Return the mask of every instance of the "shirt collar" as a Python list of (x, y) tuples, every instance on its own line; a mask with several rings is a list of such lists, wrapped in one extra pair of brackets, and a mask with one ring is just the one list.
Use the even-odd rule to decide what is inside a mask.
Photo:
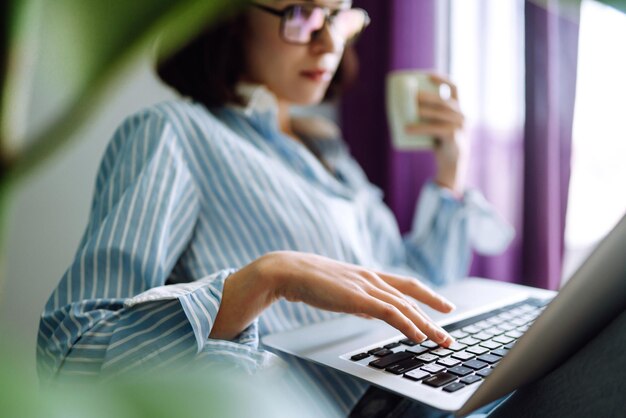
[(243, 82), (239, 82), (235, 87), (236, 92), (244, 101), (245, 105), (237, 105), (231, 106), (235, 109), (242, 112), (247, 116), (251, 116), (255, 113), (266, 113), (270, 112), (276, 114), (278, 113), (278, 102), (276, 96), (268, 89), (263, 85)]

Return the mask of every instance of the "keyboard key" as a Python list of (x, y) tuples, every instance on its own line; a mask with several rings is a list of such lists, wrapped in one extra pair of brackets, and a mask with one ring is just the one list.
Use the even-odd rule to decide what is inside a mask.
[(379, 357), (383, 357), (388, 356), (394, 353), (392, 350), (386, 349), (381, 349), (383, 350), (376, 351), (374, 354), (374, 356)]
[(505, 335), (508, 337), (516, 339), (521, 337), (523, 334), (523, 333), (517, 330), (514, 330), (507, 332)]
[(422, 343), (421, 342), (421, 346), (425, 347), (429, 349), (434, 349), (440, 346), (436, 343), (430, 340), (427, 340)]
[(390, 366), (395, 363), (398, 363), (414, 356), (412, 353), (404, 352), (399, 352), (380, 358), (369, 363), (369, 365), (376, 368), (383, 369)]
[(460, 351), (462, 352), (454, 353), (451, 357), (464, 361), (468, 360), (474, 357), (475, 357), (475, 355), (466, 351)]
[(472, 373), (473, 371), (472, 369), (462, 366), (456, 366), (448, 369), (448, 373), (451, 373), (456, 375), (460, 377), (463, 377)]
[(495, 363), (501, 360), (501, 357), (495, 355), (489, 354), (485, 354), (480, 356), (476, 359), (490, 364), (491, 364)]
[(502, 344), (496, 342), (491, 340), (487, 341), (485, 341), (481, 343), (480, 342), (480, 346), (487, 348), (490, 350), (493, 350), (499, 348)]
[(481, 332), (473, 335), (471, 337), (482, 341), (488, 340), (494, 336), (490, 334), (485, 332)]
[(457, 391), (466, 386), (465, 384), (458, 382), (454, 382), (444, 387), (443, 390), (450, 393)]
[(462, 331), (463, 331), (470, 334), (474, 334), (480, 332), (481, 330), (480, 328), (475, 326), (476, 325), (471, 325), (463, 328), (462, 327)]
[(426, 378), (421, 382), (427, 385), (438, 388), (452, 382), (452, 381), (456, 380), (457, 376), (447, 373), (442, 373)]
[(451, 357), (446, 357), (448, 358), (444, 358), (437, 361), (437, 365), (438, 364), (448, 367), (452, 367), (457, 365), (461, 363), (461, 361), (453, 358)]
[(471, 347), (466, 350), (468, 352), (477, 355), (481, 355), (486, 353), (490, 350), (486, 348), (479, 346), (473, 346), (475, 347)]
[(411, 340), (407, 338), (403, 339), (398, 342), (404, 345), (410, 346), (414, 346), (418, 344), (418, 343)]
[(445, 367), (440, 365), (434, 364), (431, 364), (421, 367), (421, 370), (423, 370), (433, 374), (438, 373), (446, 369)]
[(460, 379), (461, 382), (466, 384), (467, 385), (468, 385), (479, 381), (483, 379), (479, 376), (475, 375), (469, 375)]
[(490, 375), (492, 373), (493, 369), (491, 368), (485, 368), (487, 369), (480, 370), (476, 372), (476, 374), (482, 377), (486, 377)]
[(358, 353), (360, 354), (353, 355), (350, 359), (353, 361), (359, 361), (366, 358), (370, 357), (370, 354), (366, 353)]
[(500, 314), (497, 316), (505, 321), (508, 321), (512, 319), (516, 315), (514, 315), (509, 312), (504, 312)]
[(490, 323), (485, 320), (484, 320), (473, 324), (473, 325), (482, 330), (491, 327), (491, 323)]
[(512, 315), (516, 316), (521, 315), (525, 313), (525, 310), (520, 308), (521, 307), (516, 307), (518, 308), (514, 308), (509, 311)]
[(509, 344), (508, 344), (503, 347), (508, 350), (509, 350), (513, 348), (514, 342)]
[(489, 328), (484, 330), (483, 332), (485, 332), (495, 336), (499, 335), (505, 332), (506, 331), (496, 326), (493, 327)]
[(417, 360), (418, 359), (426, 363), (429, 363), (439, 359), (439, 357), (428, 353), (427, 353), (417, 356)]
[(368, 354), (372, 355), (379, 351), (383, 350), (385, 348), (381, 347), (377, 347), (377, 348), (372, 349), (368, 351)]
[(491, 353), (498, 356), (503, 357), (507, 354), (509, 350), (508, 350), (504, 348), (499, 348), (501, 349), (493, 350)]
[(497, 326), (505, 331), (510, 331), (516, 328), (516, 325), (509, 323), (503, 323)]
[(449, 355), (453, 353), (454, 352), (450, 350), (441, 347), (434, 350), (430, 351), (430, 353), (436, 355), (440, 357), (444, 357)]
[(467, 346), (456, 341), (455, 342), (451, 344), (448, 348), (448, 349), (457, 352), (455, 351), (460, 351), (465, 349)]
[(424, 365), (424, 363), (414, 358), (409, 359), (405, 360), (390, 366), (385, 369), (388, 372), (399, 375), (410, 371)]
[(526, 325), (516, 328), (516, 330), (521, 332), (524, 333), (528, 330), (530, 326), (529, 325)]
[(512, 320), (511, 319), (510, 323), (516, 325), (516, 326), (520, 326), (524, 325), (529, 321), (522, 318), (516, 318)]
[(404, 374), (404, 377), (411, 380), (418, 381), (427, 377), (430, 376), (430, 373), (419, 369), (417, 370), (413, 370)]
[(500, 335), (502, 336), (495, 337), (494, 336), (493, 341), (503, 344), (508, 344), (514, 341), (514, 339), (506, 336), (504, 335)]
[(503, 319), (498, 317), (499, 316), (493, 316), (495, 317), (488, 318), (486, 321), (491, 324), (493, 325), (497, 325), (503, 322), (504, 321)]
[(467, 337), (457, 341), (460, 343), (469, 346), (477, 344), (481, 342), (480, 340), (475, 339), (471, 337)]
[(451, 336), (456, 339), (461, 339), (467, 337), (469, 334), (459, 329), (460, 330), (456, 330), (450, 333)]
[(475, 370), (479, 370), (484, 368), (489, 365), (488, 364), (484, 362), (477, 360), (469, 360), (462, 365), (464, 366)]
[(393, 342), (395, 343), (391, 343), (384, 346), (384, 348), (388, 349), (392, 349), (397, 347), (401, 345), (400, 344), (399, 342)]
[(428, 352), (426, 351), (430, 351), (426, 348), (421, 346), (422, 345), (417, 345), (415, 346), (406, 348), (406, 350), (404, 351), (410, 352), (416, 355), (418, 355)]

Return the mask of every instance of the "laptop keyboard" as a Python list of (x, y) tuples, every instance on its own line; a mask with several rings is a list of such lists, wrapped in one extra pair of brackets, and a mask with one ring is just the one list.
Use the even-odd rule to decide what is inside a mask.
[(348, 356), (350, 360), (381, 371), (381, 373), (388, 373), (450, 393), (455, 392), (469, 385), (479, 383), (490, 374), (500, 361), (540, 314), (549, 301), (532, 298), (448, 325), (444, 327), (456, 340), (450, 347), (444, 348), (429, 340), (420, 343), (404, 338), (374, 348), (370, 348)]

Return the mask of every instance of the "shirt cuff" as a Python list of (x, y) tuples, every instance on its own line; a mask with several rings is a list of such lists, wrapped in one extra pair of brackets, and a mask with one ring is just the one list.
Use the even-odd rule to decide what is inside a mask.
[(472, 248), (480, 254), (487, 255), (495, 255), (505, 250), (516, 235), (514, 228), (500, 216), (493, 206), (485, 199), (481, 192), (475, 189), (469, 189), (464, 192), (461, 200), (449, 190), (438, 186), (429, 181), (423, 188), (414, 217), (412, 231), (412, 237), (415, 242), (421, 242), (426, 240), (438, 215), (443, 207), (451, 205), (458, 207), (458, 211), (455, 215), (455, 219), (465, 218), (467, 222), (469, 238)]
[[(196, 339), (198, 352), (202, 351), (205, 346), (219, 309), (225, 280), (236, 270), (226, 269), (218, 272), (207, 277), (193, 282), (156, 287), (140, 294), (126, 301), (124, 306), (128, 308), (138, 304), (159, 301), (178, 299), (191, 326)], [(240, 334), (244, 340), (250, 340), (250, 332), (256, 331), (254, 323)]]
[(464, 198), (468, 215), (469, 236), (472, 246), (479, 254), (488, 255), (495, 255), (504, 251), (509, 245), (515, 236), (515, 230), (495, 209), (484, 197), (479, 191), (473, 189), (466, 192)]

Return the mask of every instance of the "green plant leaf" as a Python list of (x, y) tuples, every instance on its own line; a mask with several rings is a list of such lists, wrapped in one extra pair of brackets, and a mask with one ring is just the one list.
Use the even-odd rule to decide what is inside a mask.
[[(171, 49), (188, 39), (218, 16), (243, 5), (245, 0), (69, 0), (4, 0), (2, 12), (8, 11), (5, 17), (12, 28), (3, 39), (3, 48), (8, 51), (2, 88), (3, 106), (0, 145), (0, 182), (12, 181), (33, 169), (69, 138), (94, 109), (98, 99), (125, 63), (137, 53), (149, 47), (163, 31), (169, 34), (164, 48)], [(55, 110), (34, 134), (25, 129), (28, 119), (28, 101), (49, 100)], [(32, 81), (35, 74), (45, 82), (32, 92)]]

